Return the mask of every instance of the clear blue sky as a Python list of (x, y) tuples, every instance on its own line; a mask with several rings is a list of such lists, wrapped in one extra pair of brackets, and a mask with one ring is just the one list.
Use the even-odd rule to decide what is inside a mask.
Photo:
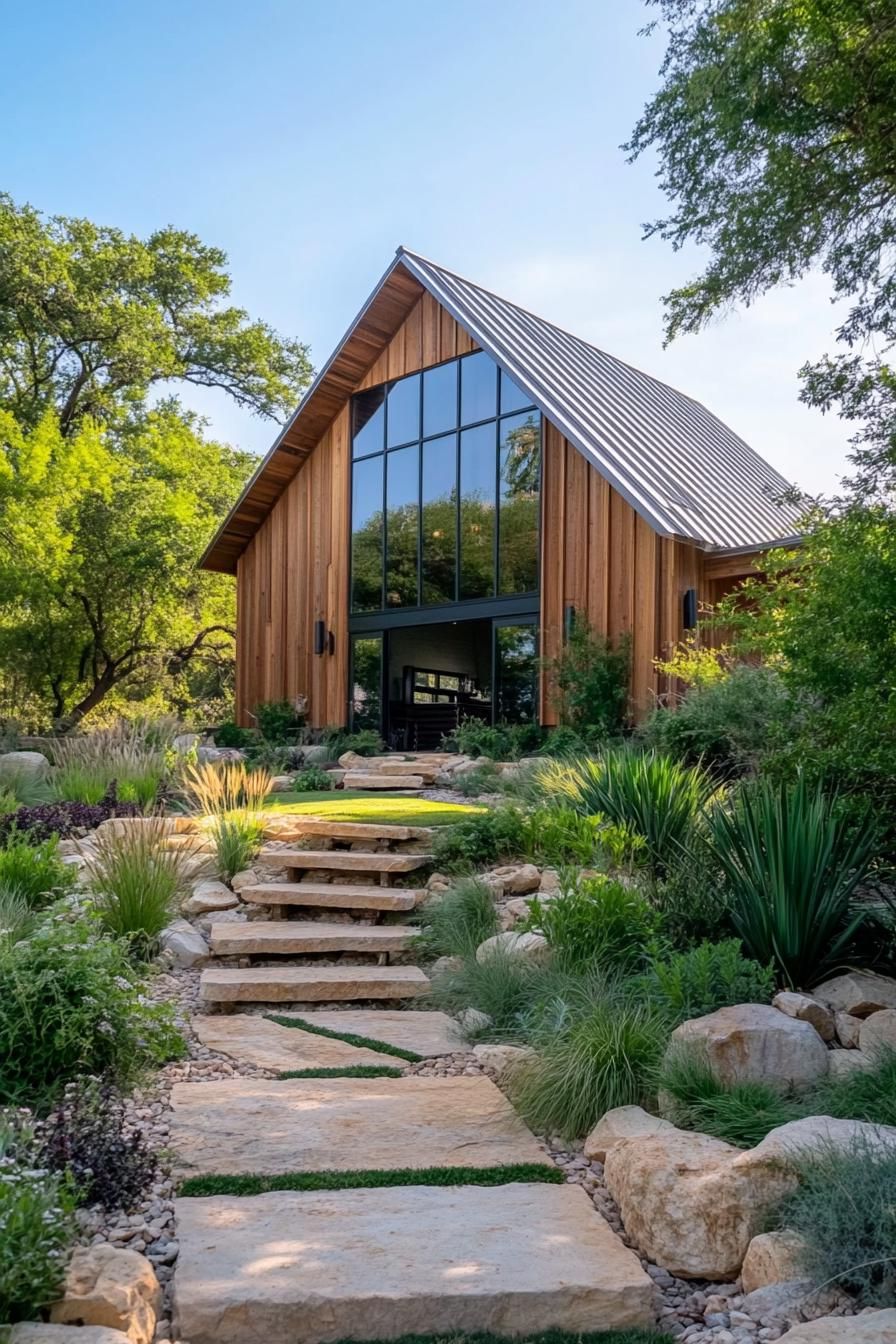
[[(149, 3), (0, 0), (5, 75), (0, 88), (0, 189), (47, 212), (83, 215), (142, 235), (167, 222), (191, 229), (228, 252), (236, 301), (283, 332), (309, 342), (315, 364), (322, 364), (401, 242), (521, 303), (705, 401), (789, 477), (812, 491), (831, 488), (844, 465), (846, 429), (798, 405), (796, 372), (803, 360), (831, 347), (834, 322), (823, 281), (816, 277), (663, 352), (660, 295), (699, 266), (697, 253), (675, 254), (661, 241), (641, 242), (641, 224), (664, 209), (650, 163), (628, 166), (620, 148), (657, 79), (663, 38), (637, 35), (649, 14), (639, 0), (326, 0), (159, 0)], [(273, 438), (272, 427), (239, 412), (214, 393), (185, 398), (209, 417), (213, 433), (261, 452)]]

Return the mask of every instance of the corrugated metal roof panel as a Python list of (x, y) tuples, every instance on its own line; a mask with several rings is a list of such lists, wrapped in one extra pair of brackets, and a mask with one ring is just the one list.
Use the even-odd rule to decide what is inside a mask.
[(400, 260), (535, 402), (543, 412), (659, 533), (682, 537), (710, 549), (758, 546), (793, 534), (799, 508), (779, 500), (790, 484), (748, 445), (700, 403), (567, 332), (402, 247)]

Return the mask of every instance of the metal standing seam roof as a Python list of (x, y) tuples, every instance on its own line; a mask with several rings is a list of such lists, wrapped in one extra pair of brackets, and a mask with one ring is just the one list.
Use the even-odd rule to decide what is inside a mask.
[[(528, 395), (533, 403), (660, 535), (680, 538), (709, 551), (749, 551), (794, 538), (800, 513), (799, 506), (781, 499), (792, 486), (756, 452), (702, 404), (555, 325), (400, 246), (387, 271), (247, 485), (200, 561), (201, 566), (230, 569), (234, 546), (241, 550), (250, 538), (233, 526), (243, 506), (253, 511), (252, 531), (269, 509), (278, 486), (264, 488), (279, 451), (302, 430), (345, 385), (339, 362), (349, 355), (353, 340), (400, 268), (425, 288)], [(231, 558), (219, 564), (216, 559), (228, 545)]]
[(545, 320), (403, 248), (397, 257), (531, 398), (533, 402), (659, 534), (684, 538), (708, 550), (756, 547), (794, 536), (800, 507), (779, 500), (792, 486), (765, 460), (702, 404)]

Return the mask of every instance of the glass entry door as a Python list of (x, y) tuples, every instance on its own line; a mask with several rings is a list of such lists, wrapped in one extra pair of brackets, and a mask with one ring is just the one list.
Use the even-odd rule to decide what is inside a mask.
[(377, 633), (368, 635), (353, 635), (351, 643), (350, 699), (350, 726), (353, 730), (372, 729), (379, 733), (383, 730), (383, 634)]
[(537, 719), (538, 701), (538, 664), (537, 625), (535, 619), (525, 620), (494, 621), (494, 721), (523, 722)]

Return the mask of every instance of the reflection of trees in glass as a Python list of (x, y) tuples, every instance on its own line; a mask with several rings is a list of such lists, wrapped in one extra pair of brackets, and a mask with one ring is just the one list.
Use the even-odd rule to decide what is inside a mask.
[(455, 601), (456, 551), (456, 494), (453, 489), (448, 495), (424, 502), (422, 513), (422, 604), (427, 605)]
[(365, 729), (381, 730), (381, 690), (382, 636), (367, 637), (355, 637), (352, 642), (352, 683), (352, 726), (355, 730)]
[(537, 674), (535, 629), (533, 625), (498, 626), (495, 631), (496, 649), (497, 718), (511, 722), (518, 722), (535, 719), (537, 703)]
[(356, 528), (352, 537), (352, 611), (380, 610), (382, 606), (383, 552), (383, 514), (381, 509), (369, 517), (360, 528)]
[(501, 433), (501, 458), (499, 556), (499, 592), (503, 595), (536, 590), (538, 579), (538, 544), (540, 453), (540, 426), (537, 418), (530, 413), (524, 420), (520, 417), (503, 422)]

